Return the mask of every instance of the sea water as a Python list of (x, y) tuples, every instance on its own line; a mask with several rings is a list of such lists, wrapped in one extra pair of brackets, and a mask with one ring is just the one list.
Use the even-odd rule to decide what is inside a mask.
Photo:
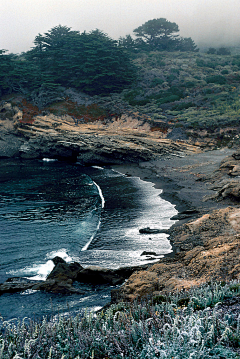
[[(156, 252), (159, 259), (172, 251), (167, 234), (140, 234), (138, 229), (146, 227), (168, 229), (174, 222), (169, 219), (178, 212), (173, 205), (161, 198), (161, 190), (155, 189), (153, 184), (133, 177), (127, 177), (110, 169), (98, 167), (84, 167), (79, 164), (71, 164), (45, 159), (36, 161), (0, 160), (0, 284), (10, 277), (23, 277), (39, 280), (44, 280), (53, 268), (52, 258), (58, 255), (68, 262), (77, 261), (83, 266), (94, 265), (110, 268), (145, 264), (150, 261), (150, 257), (141, 255), (143, 251)], [(84, 284), (80, 286), (85, 295), (62, 295), (29, 290), (19, 293), (0, 295), (0, 315), (7, 319), (18, 317), (38, 317), (60, 313), (77, 313), (84, 308), (99, 308), (110, 300), (111, 286), (96, 286)]]

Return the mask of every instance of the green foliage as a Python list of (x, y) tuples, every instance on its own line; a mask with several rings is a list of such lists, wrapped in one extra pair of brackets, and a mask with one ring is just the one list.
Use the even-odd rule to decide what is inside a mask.
[(223, 55), (223, 56), (227, 55), (231, 55), (231, 51), (228, 49), (224, 47), (221, 47), (217, 49), (212, 47), (210, 47), (207, 52), (207, 54), (218, 55)]
[(197, 66), (200, 67), (206, 67), (214, 69), (216, 68), (216, 64), (213, 62), (207, 61), (207, 62), (200, 58), (197, 58), (196, 61)]
[(165, 81), (159, 78), (154, 78), (151, 82), (150, 87), (155, 87), (159, 85), (163, 85), (161, 84)]
[(192, 102), (181, 102), (181, 103), (174, 106), (173, 109), (174, 110), (179, 111), (190, 108), (191, 107), (195, 107), (196, 105)]
[(216, 54), (217, 50), (215, 48), (211, 47), (210, 47), (207, 52), (207, 54)]
[(233, 57), (232, 64), (234, 66), (236, 66), (240, 68), (240, 55), (237, 55)]
[(85, 32), (81, 34), (76, 31), (72, 31), (67, 27), (59, 25), (43, 35), (38, 35), (35, 39), (35, 47), (29, 55), (40, 67), (44, 71), (49, 73), (53, 78), (55, 82), (67, 87), (71, 86), (82, 90), (90, 94), (105, 94), (116, 91), (120, 91), (134, 81), (135, 73), (135, 69), (128, 56), (121, 48), (117, 46), (117, 42), (111, 39), (105, 34), (99, 30), (95, 30), (88, 33)]
[(105, 358), (112, 359), (170, 359), (174, 358), (189, 359), (218, 359), (222, 358), (235, 359), (239, 358), (236, 351), (240, 346), (240, 317), (229, 307), (225, 314), (221, 307), (221, 302), (240, 294), (240, 289), (238, 281), (227, 284), (213, 282), (185, 291), (169, 294), (165, 297), (161, 295), (142, 302), (126, 303), (121, 302), (112, 305), (104, 311), (96, 313), (86, 311), (75, 317), (67, 316), (58, 316), (49, 320), (34, 321), (26, 318), (22, 320), (7, 322), (0, 318), (0, 358), (8, 359), (12, 358), (71, 359), (101, 359)]
[(231, 55), (231, 51), (228, 49), (224, 47), (222, 47), (217, 50), (217, 55)]
[(160, 18), (156, 19), (150, 20), (145, 23), (134, 30), (133, 31), (137, 37), (141, 38), (145, 41), (150, 45), (153, 44), (155, 45), (158, 39), (164, 38), (164, 39), (168, 38), (169, 39), (173, 38), (174, 34), (175, 34), (180, 31), (179, 30), (178, 26), (176, 23), (172, 22), (169, 21), (164, 18)]
[(207, 83), (214, 83), (219, 84), (221, 85), (226, 84), (227, 81), (225, 77), (220, 75), (215, 75), (213, 76), (207, 77), (206, 80)]
[(2, 94), (14, 92), (21, 93), (37, 104), (41, 107), (45, 106), (50, 102), (58, 99), (61, 91), (61, 86), (68, 87), (74, 87), (84, 91), (90, 94), (106, 94), (112, 92), (119, 92), (134, 82), (136, 74), (136, 70), (127, 53), (113, 40), (99, 30), (95, 30), (88, 33), (85, 32), (81, 34), (77, 31), (73, 31), (68, 27), (59, 25), (53, 28), (43, 35), (38, 33), (34, 41), (34, 48), (22, 56), (7, 55), (5, 50), (0, 50), (0, 93)]
[(178, 41), (178, 43), (176, 47), (176, 50), (182, 51), (182, 52), (186, 51), (191, 52), (197, 52), (200, 50), (197, 47), (197, 46), (191, 38), (183, 38), (181, 37)]
[(13, 70), (13, 63), (12, 58), (13, 60), (13, 55), (8, 55), (6, 54), (7, 50), (0, 50), (0, 95), (11, 92), (12, 91), (12, 87), (11, 82), (9, 79), (8, 74), (9, 73)]
[(223, 69), (221, 72), (222, 75), (228, 74), (230, 72), (226, 69)]
[(135, 42), (135, 47), (139, 49), (145, 50), (172, 51), (198, 51), (196, 46), (194, 42), (191, 38), (183, 38), (178, 36), (179, 28), (175, 22), (171, 22), (164, 18), (159, 18), (157, 19), (149, 20), (134, 30), (133, 31), (138, 39)]

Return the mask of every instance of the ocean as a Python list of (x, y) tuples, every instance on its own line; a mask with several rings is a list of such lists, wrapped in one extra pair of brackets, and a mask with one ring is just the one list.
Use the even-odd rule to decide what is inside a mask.
[[(10, 277), (24, 277), (38, 280), (45, 279), (54, 266), (51, 259), (58, 255), (68, 262), (77, 261), (83, 266), (94, 265), (110, 268), (145, 264), (150, 262), (150, 257), (141, 255), (143, 251), (152, 251), (158, 254), (157, 259), (172, 251), (167, 234), (139, 234), (139, 229), (145, 227), (167, 229), (174, 223), (170, 218), (178, 213), (174, 206), (161, 198), (161, 190), (155, 189), (153, 184), (134, 177), (127, 177), (109, 168), (82, 166), (78, 163), (72, 164), (49, 159), (24, 161), (4, 159), (0, 161), (0, 284)], [(0, 297), (0, 314), (6, 321), (14, 318), (51, 316), (58, 314), (76, 314), (87, 308), (98, 309), (110, 301), (111, 286), (105, 285), (98, 286), (78, 284), (84, 291), (85, 295), (62, 295), (29, 290), (21, 293), (5, 294)]]

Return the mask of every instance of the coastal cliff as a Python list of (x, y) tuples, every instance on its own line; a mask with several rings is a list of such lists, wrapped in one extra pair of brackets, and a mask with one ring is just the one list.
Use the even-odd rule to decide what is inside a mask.
[(9, 103), (3, 103), (0, 109), (0, 131), (2, 135), (0, 141), (0, 158), (17, 157), (25, 159), (33, 159), (46, 157), (74, 161), (78, 160), (84, 164), (110, 164), (128, 162), (146, 161), (170, 153), (178, 154), (182, 152), (190, 153), (199, 151), (199, 147), (179, 141), (173, 141), (169, 139), (161, 132), (157, 131), (152, 132), (147, 124), (133, 117), (123, 116), (119, 119), (114, 118), (110, 121), (105, 123), (100, 120), (88, 123), (85, 122), (77, 124), (73, 117), (67, 115), (61, 116), (56, 116), (52, 114), (35, 116), (31, 122), (23, 122), (23, 113), (17, 106), (13, 106)]
[(209, 141), (204, 145), (194, 145), (187, 141), (169, 139), (163, 131), (151, 131), (150, 125), (136, 118), (123, 115), (106, 122), (100, 121), (77, 123), (73, 117), (48, 114), (36, 115), (31, 122), (24, 122), (22, 112), (18, 107), (5, 102), (0, 107), (0, 158), (19, 157), (24, 160), (31, 159), (53, 158), (71, 161), (78, 161), (85, 165), (97, 164), (115, 165), (118, 170), (128, 175), (137, 176), (153, 182), (164, 190), (163, 196), (175, 204), (180, 212), (176, 218), (177, 222), (169, 235), (175, 254), (170, 257), (166, 257), (144, 270), (136, 270), (123, 286), (113, 291), (112, 301), (129, 301), (147, 295), (158, 295), (165, 292), (188, 288), (212, 280), (224, 280), (239, 279), (240, 271), (239, 261), (240, 215), (239, 201), (240, 195), (240, 155), (237, 149), (221, 149), (205, 152), (209, 147)]

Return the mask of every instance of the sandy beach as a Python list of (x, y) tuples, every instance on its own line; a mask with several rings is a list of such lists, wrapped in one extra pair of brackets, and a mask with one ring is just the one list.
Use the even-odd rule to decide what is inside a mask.
[[(161, 160), (145, 162), (129, 166), (121, 165), (113, 168), (129, 176), (136, 176), (154, 183), (157, 188), (163, 189), (162, 198), (175, 204), (179, 214), (173, 219), (178, 219), (170, 230), (170, 240), (173, 250), (171, 254), (166, 256), (158, 262), (144, 271), (135, 272), (121, 288), (112, 291), (112, 302), (126, 300), (131, 301), (135, 299), (150, 295), (159, 295), (171, 291), (188, 289), (194, 286), (214, 280), (229, 281), (233, 279), (239, 279), (240, 231), (240, 215), (238, 195), (239, 177), (230, 176), (233, 167), (237, 165), (232, 156), (234, 150), (225, 148), (217, 150), (189, 155), (182, 157), (172, 156)], [(221, 196), (217, 200), (213, 198), (220, 194)]]
[[(196, 216), (196, 213), (200, 214), (205, 213), (213, 209), (219, 209), (225, 207), (225, 203), (209, 200), (205, 200), (205, 196), (210, 196), (214, 194), (213, 190), (209, 188), (209, 182), (214, 177), (214, 173), (219, 167), (224, 158), (231, 155), (234, 151), (233, 149), (224, 148), (216, 150), (186, 155), (184, 157), (174, 156), (164, 157), (160, 160), (141, 162), (138, 164), (114, 165), (113, 169), (126, 175), (139, 177), (143, 180), (149, 181), (154, 183), (156, 188), (163, 190), (161, 197), (175, 205), (178, 212), (191, 211), (194, 213), (188, 212), (188, 221), (191, 216)], [(175, 224), (178, 225), (186, 221), (182, 219)]]

